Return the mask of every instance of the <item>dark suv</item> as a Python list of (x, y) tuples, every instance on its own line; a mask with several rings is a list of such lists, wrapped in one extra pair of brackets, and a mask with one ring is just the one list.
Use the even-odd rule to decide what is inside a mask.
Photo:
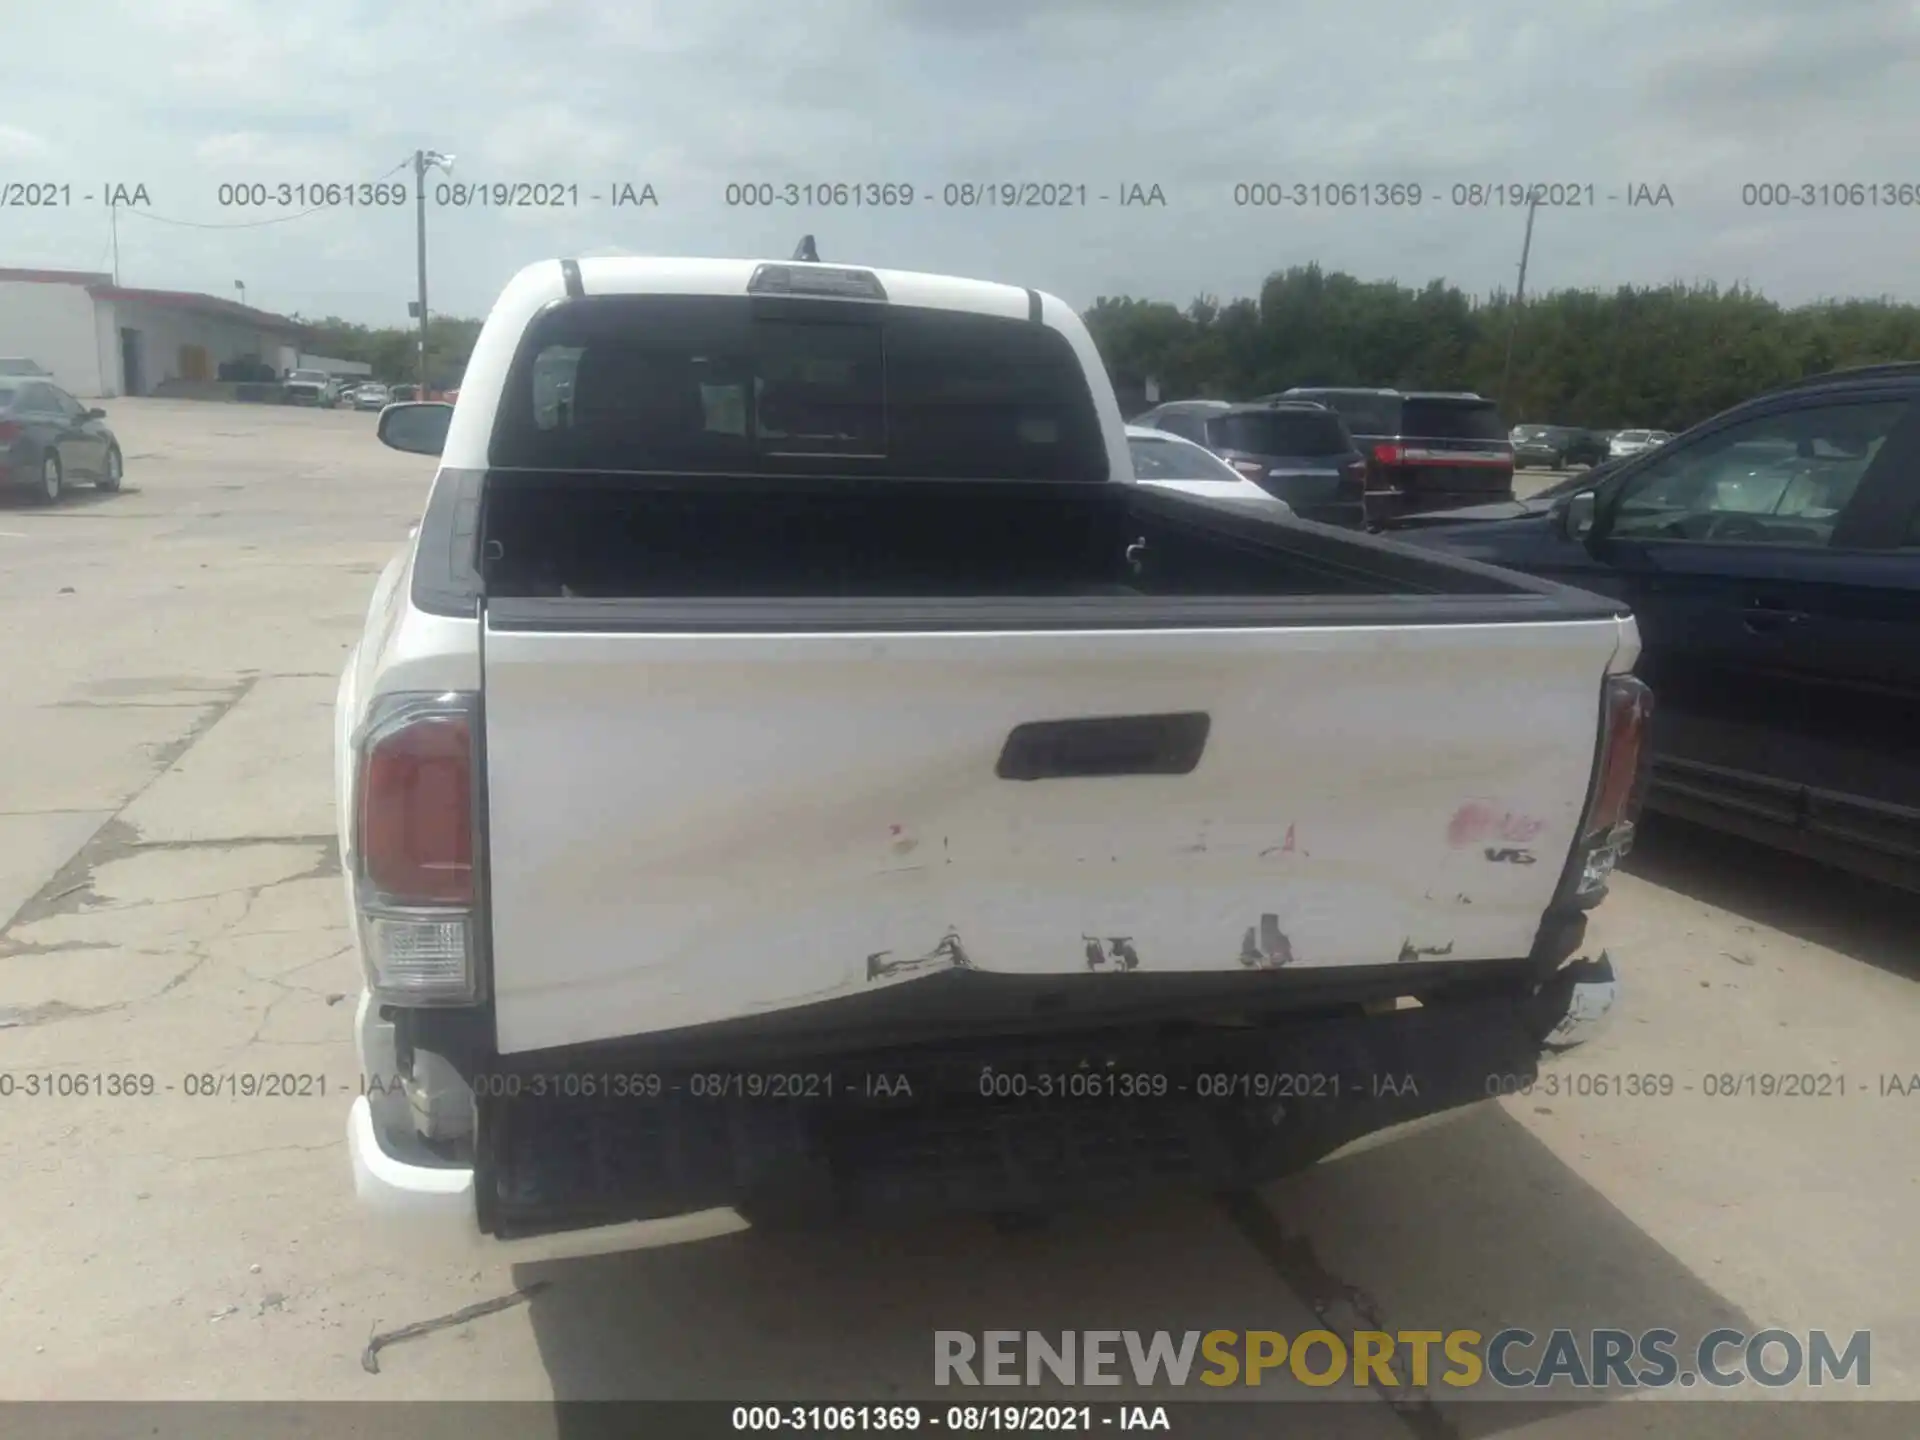
[(1365, 499), (1367, 483), (1366, 462), (1337, 412), (1316, 403), (1292, 401), (1235, 403), (1213, 400), (1190, 400), (1161, 405), (1131, 422), (1166, 431), (1203, 445), (1272, 496), (1286, 501), (1300, 518), (1352, 529), (1366, 524)]
[(1513, 498), (1514, 453), (1508, 429), (1494, 402), (1471, 392), (1402, 392), (1394, 389), (1296, 387), (1266, 400), (1315, 401), (1339, 413), (1367, 462), (1366, 515), (1370, 525), (1402, 514), (1480, 505)]
[(1649, 808), (1740, 834), (1908, 888), (1920, 886), (1920, 447), (1920, 362), (1829, 372), (1747, 400), (1668, 441), (1521, 501), (1390, 528), (1396, 538), (1615, 597), (1631, 605), (1641, 636), (1638, 673), (1654, 690)]

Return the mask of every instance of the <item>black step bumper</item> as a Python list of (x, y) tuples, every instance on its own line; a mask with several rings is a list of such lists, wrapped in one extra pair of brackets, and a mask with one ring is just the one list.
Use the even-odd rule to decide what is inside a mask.
[(1390, 1013), (1318, 1017), (1256, 1029), (1199, 1031), (1174, 1040), (1123, 1034), (979, 1041), (780, 1062), (753, 1069), (663, 1069), (602, 1065), (477, 1077), (475, 1188), (481, 1229), (504, 1240), (731, 1206), (757, 1226), (923, 1219), (939, 1215), (1070, 1210), (1172, 1188), (1235, 1189), (1279, 1178), (1369, 1133), (1505, 1093), (1534, 1078), (1545, 1038), (1566, 1011), (1567, 995), (1551, 983), (1536, 994), (1451, 999)]

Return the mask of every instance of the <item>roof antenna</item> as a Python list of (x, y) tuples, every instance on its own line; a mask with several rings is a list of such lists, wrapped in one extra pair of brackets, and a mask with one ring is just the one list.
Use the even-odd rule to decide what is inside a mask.
[(819, 259), (813, 234), (803, 235), (791, 258), (794, 261), (819, 263)]

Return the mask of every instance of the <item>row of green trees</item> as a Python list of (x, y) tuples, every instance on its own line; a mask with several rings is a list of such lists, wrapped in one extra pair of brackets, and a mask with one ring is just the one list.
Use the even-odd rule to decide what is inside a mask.
[[(375, 328), (332, 317), (317, 320), (292, 317), (308, 331), (303, 347), (309, 354), (370, 364), (375, 378), (388, 383), (415, 382), (418, 377), (418, 328)], [(458, 384), (482, 323), (475, 319), (429, 315), (428, 336), (431, 384), (438, 388)]]
[[(1198, 298), (1184, 309), (1156, 300), (1102, 297), (1084, 316), (1122, 395), (1143, 406), (1140, 387), (1149, 376), (1159, 382), (1161, 398), (1247, 398), (1301, 384), (1371, 385), (1470, 390), (1501, 397), (1507, 418), (1607, 428), (1643, 426), (1677, 431), (1770, 386), (1841, 366), (1920, 358), (1920, 306), (1865, 299), (1783, 307), (1743, 287), (1686, 286), (1555, 292), (1516, 304), (1506, 294), (1479, 301), (1438, 280), (1416, 290), (1391, 281), (1367, 281), (1309, 264), (1272, 275), (1255, 298)], [(312, 353), (369, 363), (383, 381), (409, 381), (417, 375), (417, 330), (371, 327), (331, 318), (307, 322)], [(479, 320), (448, 316), (429, 320), (429, 351), (435, 385), (456, 384), (480, 329)], [(1501, 393), (1511, 334), (1511, 373)]]
[(1606, 428), (1641, 426), (1677, 431), (1770, 386), (1841, 366), (1920, 358), (1920, 307), (1883, 300), (1853, 300), (1784, 307), (1739, 286), (1623, 287), (1612, 293), (1561, 291), (1515, 303), (1506, 294), (1479, 301), (1438, 280), (1418, 290), (1389, 281), (1367, 281), (1309, 264), (1272, 275), (1255, 297), (1229, 301), (1203, 296), (1186, 307), (1135, 298), (1100, 298), (1084, 317), (1124, 397), (1151, 376), (1162, 398), (1248, 398), (1300, 384), (1327, 384), (1468, 390), (1499, 397), (1511, 332), (1511, 373), (1502, 399), (1508, 419)]

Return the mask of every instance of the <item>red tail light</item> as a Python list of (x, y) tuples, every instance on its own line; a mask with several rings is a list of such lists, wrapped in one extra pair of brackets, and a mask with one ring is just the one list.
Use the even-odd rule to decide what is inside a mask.
[(1589, 906), (1599, 901), (1617, 864), (1631, 849), (1647, 773), (1648, 754), (1646, 737), (1653, 704), (1652, 693), (1644, 683), (1628, 674), (1607, 677), (1603, 694), (1599, 759), (1590, 800), (1578, 834), (1567, 879), (1573, 902)]
[(1644, 782), (1646, 753), (1645, 738), (1653, 704), (1651, 689), (1633, 676), (1612, 676), (1606, 683), (1604, 725), (1599, 777), (1581, 834), (1588, 836), (1604, 833), (1623, 823), (1630, 824), (1637, 818)]
[(1374, 446), (1372, 454), (1375, 463), (1391, 466), (1401, 464), (1405, 457), (1405, 448), (1397, 444), (1384, 443)]
[(361, 874), (385, 904), (407, 906), (465, 906), (473, 902), (473, 739), (470, 716), (466, 711), (450, 709), (404, 714), (369, 736), (362, 754), (358, 791)]
[(19, 438), (23, 432), (23, 427), (19, 422), (0, 420), (0, 442), (10, 442)]

